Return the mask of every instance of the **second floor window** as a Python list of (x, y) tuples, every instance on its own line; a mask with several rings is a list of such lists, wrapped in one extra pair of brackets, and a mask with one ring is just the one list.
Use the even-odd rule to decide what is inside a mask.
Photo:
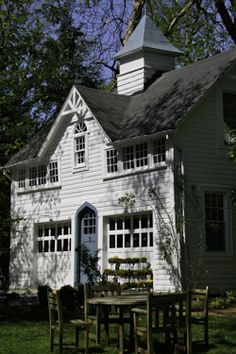
[(48, 166), (44, 165), (33, 166), (28, 169), (20, 169), (18, 172), (18, 188), (20, 189), (24, 189), (28, 187), (38, 187), (46, 185), (50, 185), (59, 182), (58, 162), (56, 161), (52, 161), (47, 165)]
[(84, 122), (79, 122), (75, 125), (74, 134), (74, 164), (75, 168), (82, 168), (87, 166), (87, 128)]
[(132, 172), (136, 170), (141, 171), (146, 170), (149, 168), (156, 168), (160, 166), (165, 166), (167, 159), (167, 141), (166, 137), (162, 137), (156, 139), (149, 142), (143, 142), (138, 144), (126, 146), (122, 148), (112, 148), (106, 151), (106, 173), (110, 175), (112, 174), (119, 173), (119, 174)]
[(123, 166), (124, 170), (126, 170), (136, 168), (140, 168), (148, 165), (148, 154), (147, 143), (141, 143), (133, 146), (130, 146), (123, 148)]

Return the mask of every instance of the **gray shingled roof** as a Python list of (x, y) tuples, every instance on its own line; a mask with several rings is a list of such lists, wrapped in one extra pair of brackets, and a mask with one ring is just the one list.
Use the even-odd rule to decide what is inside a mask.
[(30, 140), (28, 144), (27, 144), (15, 154), (13, 155), (11, 159), (7, 162), (6, 167), (12, 165), (16, 163), (23, 162), (23, 161), (36, 158), (39, 151), (40, 151), (42, 144), (46, 138), (54, 122), (54, 119), (50, 119), (49, 121), (45, 123), (42, 127)]
[[(112, 141), (117, 141), (156, 133), (176, 128), (178, 124), (196, 105), (207, 93), (208, 91), (233, 63), (236, 63), (236, 47), (226, 52), (173, 71), (164, 74), (158, 79), (143, 93), (132, 96), (124, 96), (79, 86), (77, 88), (81, 95), (101, 126)], [(51, 121), (33, 138), (33, 140), (21, 150), (9, 161), (7, 165), (36, 157), (39, 150), (51, 127)]]
[(120, 95), (112, 93), (97, 90), (80, 86), (76, 86), (79, 92), (83, 98), (93, 114), (96, 118), (108, 136), (112, 141), (116, 140), (118, 135), (119, 135), (122, 122), (125, 116), (125, 112), (130, 102), (131, 98), (130, 96)]
[(118, 59), (125, 56), (136, 52), (142, 49), (150, 49), (159, 51), (174, 55), (175, 56), (183, 54), (180, 50), (173, 46), (154, 24), (146, 14), (141, 20), (128, 40), (124, 47), (122, 47), (120, 51), (114, 56), (114, 59)]
[(210, 58), (200, 61), (177, 70), (171, 71), (164, 74), (151, 85), (144, 93), (133, 96), (125, 115), (124, 123), (117, 138), (118, 140), (139, 136), (146, 134), (152, 134), (164, 130), (175, 129), (180, 121), (186, 116), (205, 95), (208, 91), (233, 63), (236, 63), (236, 48)]

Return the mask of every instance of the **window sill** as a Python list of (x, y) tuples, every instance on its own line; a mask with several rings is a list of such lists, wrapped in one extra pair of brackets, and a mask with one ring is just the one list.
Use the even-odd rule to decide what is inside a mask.
[(44, 191), (54, 190), (59, 189), (61, 189), (61, 184), (56, 184), (52, 185), (38, 186), (30, 188), (31, 187), (20, 190), (17, 191), (17, 194), (20, 195), (32, 193)]
[(84, 171), (88, 171), (89, 170), (88, 166), (84, 166), (82, 167), (75, 167), (73, 170), (73, 174), (79, 173)]
[(156, 171), (165, 170), (168, 168), (167, 164), (163, 164), (165, 165), (156, 166), (151, 168), (139, 169), (120, 173), (118, 172), (111, 174), (107, 174), (103, 177), (103, 181), (120, 178), (132, 176), (139, 174), (147, 173)]

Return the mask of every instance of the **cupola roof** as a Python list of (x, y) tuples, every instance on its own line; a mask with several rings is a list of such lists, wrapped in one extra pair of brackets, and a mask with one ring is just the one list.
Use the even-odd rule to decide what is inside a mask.
[(182, 54), (182, 52), (171, 44), (167, 39), (160, 31), (147, 15), (144, 15), (125, 45), (121, 49), (114, 57), (114, 59), (118, 59), (134, 53), (139, 51), (143, 49), (149, 49), (161, 52), (168, 53), (169, 55), (178, 56)]

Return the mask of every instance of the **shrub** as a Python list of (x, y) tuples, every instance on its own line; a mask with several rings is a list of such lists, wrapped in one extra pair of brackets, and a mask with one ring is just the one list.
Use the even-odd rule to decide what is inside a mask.
[(60, 294), (62, 306), (69, 308), (74, 307), (75, 297), (75, 290), (72, 286), (68, 285), (64, 285), (60, 290)]
[(50, 289), (50, 287), (46, 284), (47, 285), (43, 285), (39, 284), (37, 289), (38, 291), (38, 299), (40, 304), (45, 307), (46, 306), (48, 306), (47, 293), (48, 289)]

